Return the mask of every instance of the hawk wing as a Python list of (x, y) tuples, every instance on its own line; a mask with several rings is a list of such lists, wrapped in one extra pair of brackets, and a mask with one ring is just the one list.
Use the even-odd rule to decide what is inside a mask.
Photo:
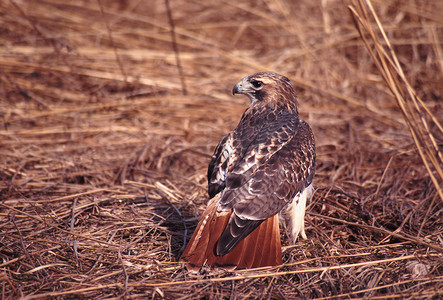
[(244, 238), (268, 218), (278, 213), (293, 200), (295, 195), (301, 192), (312, 182), (315, 159), (312, 132), (307, 124), (290, 114), (271, 116), (272, 122), (263, 122), (264, 126), (253, 127), (249, 126), (238, 126), (236, 130), (224, 137), (216, 149), (208, 171), (210, 196), (221, 191), (219, 206), (220, 211), (233, 211), (229, 221), (217, 244), (216, 253), (222, 256), (229, 252)]

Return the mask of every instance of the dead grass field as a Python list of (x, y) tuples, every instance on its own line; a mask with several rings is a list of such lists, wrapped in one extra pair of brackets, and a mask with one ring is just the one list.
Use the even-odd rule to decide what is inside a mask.
[[(366, 48), (347, 7), (358, 4), (339, 0), (303, 1), (272, 0), (266, 1), (199, 1), (169, 0), (172, 19), (168, 18), (167, 1), (113, 1), (9, 0), (0, 2), (0, 286), (2, 299), (67, 298), (95, 298), (242, 299), (347, 298), (436, 299), (443, 296), (443, 184), (441, 178), (443, 138), (443, 1), (371, 1), (409, 83), (426, 108), (416, 119), (428, 128), (419, 138), (431, 137), (433, 150), (426, 157), (437, 164), (427, 166), (408, 125), (412, 119), (401, 108)], [(177, 261), (206, 204), (206, 169), (214, 149), (221, 137), (235, 126), (248, 103), (247, 97), (231, 96), (232, 86), (243, 76), (268, 69), (288, 76), (298, 89), (301, 117), (310, 123), (316, 136), (317, 152), (316, 192), (308, 207), (306, 219), (308, 240), (291, 245), (282, 231), (284, 263), (280, 267), (228, 272), (220, 270), (191, 274)], [(404, 92), (406, 84), (394, 82)], [(375, 49), (374, 42), (368, 38), (370, 48)]]

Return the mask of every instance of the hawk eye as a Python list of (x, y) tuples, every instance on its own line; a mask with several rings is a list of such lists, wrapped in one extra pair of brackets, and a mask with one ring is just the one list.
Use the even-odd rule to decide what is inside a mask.
[(251, 84), (252, 84), (254, 88), (258, 89), (258, 88), (262, 87), (263, 83), (260, 81), (255, 80), (251, 80)]

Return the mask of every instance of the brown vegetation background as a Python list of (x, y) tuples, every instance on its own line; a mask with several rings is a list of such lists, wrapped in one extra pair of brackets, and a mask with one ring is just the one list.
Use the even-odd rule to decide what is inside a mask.
[[(0, 2), (0, 284), (2, 298), (142, 298), (322, 298), (437, 298), (443, 295), (443, 204), (429, 173), (418, 153), (405, 118), (358, 34), (347, 7), (350, 2), (334, 0), (310, 1), (240, 1), (130, 0), (112, 1), (10, 0)], [(207, 202), (205, 173), (212, 152), (221, 137), (235, 126), (248, 103), (247, 97), (231, 96), (232, 86), (245, 75), (266, 70), (276, 71), (289, 77), (298, 89), (301, 117), (310, 123), (316, 136), (318, 166), (315, 180), (316, 192), (308, 207), (306, 219), (308, 239), (290, 246), (283, 230), (283, 266), (233, 272), (207, 270), (192, 275), (177, 261)], [(411, 86), (440, 124), (443, 120), (443, 1), (371, 1)], [(430, 122), (437, 146), (443, 148), (443, 134)]]

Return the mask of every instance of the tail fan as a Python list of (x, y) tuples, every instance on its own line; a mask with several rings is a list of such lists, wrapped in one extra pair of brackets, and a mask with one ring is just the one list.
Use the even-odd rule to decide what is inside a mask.
[(200, 220), (195, 231), (181, 257), (180, 260), (186, 263), (188, 269), (194, 270), (198, 270), (204, 265), (227, 268), (227, 269), (244, 268), (250, 268), (279, 265), (282, 264), (282, 258), (278, 215), (269, 218), (264, 221), (253, 231), (228, 253), (222, 256), (216, 255), (216, 245), (229, 220), (231, 212), (217, 212), (219, 196), (216, 196), (210, 200), (207, 208)]

